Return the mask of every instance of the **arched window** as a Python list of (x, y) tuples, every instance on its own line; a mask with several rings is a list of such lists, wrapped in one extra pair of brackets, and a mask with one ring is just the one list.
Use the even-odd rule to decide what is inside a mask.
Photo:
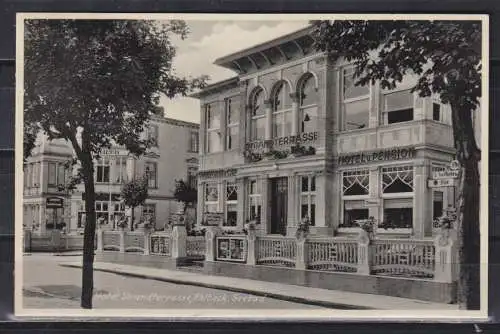
[(254, 92), (251, 98), (251, 110), (252, 114), (251, 127), (251, 140), (255, 141), (256, 140), (263, 140), (265, 136), (266, 119), (265, 119), (264, 92), (262, 88), (258, 88)]
[(289, 85), (284, 81), (282, 81), (277, 84), (275, 89), (273, 90), (272, 101), (273, 119), (272, 117), (273, 129), (273, 137), (283, 137), (291, 134), (292, 120), (290, 89)]
[(308, 73), (301, 81), (299, 86), (299, 90), (300, 120), (299, 124), (300, 128), (299, 131), (303, 133), (309, 132), (313, 132), (317, 131), (318, 127), (317, 120), (317, 112), (318, 94), (315, 83), (315, 79), (312, 74)]
[(300, 105), (301, 107), (313, 105), (317, 104), (318, 97), (317, 90), (315, 86), (315, 80), (312, 74), (308, 73), (302, 81), (299, 91)]

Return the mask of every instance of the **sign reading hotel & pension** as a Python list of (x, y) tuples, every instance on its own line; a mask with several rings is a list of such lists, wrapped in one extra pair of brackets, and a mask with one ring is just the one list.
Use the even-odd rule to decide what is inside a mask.
[(350, 154), (342, 155), (338, 157), (338, 165), (354, 165), (367, 163), (372, 162), (386, 161), (393, 160), (401, 160), (414, 158), (416, 154), (416, 150), (413, 146), (409, 148), (405, 148), (389, 149), (371, 152), (367, 152)]
[(257, 150), (272, 147), (276, 147), (288, 145), (313, 143), (317, 141), (319, 137), (319, 132), (308, 132), (306, 133), (302, 133), (299, 135), (293, 136), (295, 135), (289, 136), (281, 137), (269, 140), (263, 140), (246, 143), (245, 148), (254, 151)]

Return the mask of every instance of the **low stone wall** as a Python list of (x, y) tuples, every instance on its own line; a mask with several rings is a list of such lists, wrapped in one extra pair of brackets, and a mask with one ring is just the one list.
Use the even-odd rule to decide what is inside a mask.
[(235, 277), (304, 286), (309, 287), (333, 290), (407, 298), (438, 303), (456, 303), (455, 296), (456, 283), (444, 283), (433, 281), (371, 275), (362, 275), (346, 273), (305, 270), (299, 270), (292, 268), (275, 267), (259, 265), (255, 266), (240, 263), (226, 262), (205, 261), (203, 270), (204, 274)]

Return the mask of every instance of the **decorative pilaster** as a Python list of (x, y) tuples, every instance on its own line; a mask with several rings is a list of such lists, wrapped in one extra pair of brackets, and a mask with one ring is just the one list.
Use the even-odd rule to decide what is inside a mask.
[(221, 228), (217, 226), (209, 226), (207, 228), (205, 236), (206, 246), (205, 261), (213, 262), (216, 258), (215, 248), (216, 246), (216, 236), (221, 232)]
[(381, 182), (380, 181), (380, 174), (379, 167), (372, 167), (369, 171), (369, 195), (371, 200), (378, 202), (378, 204), (369, 207), (369, 216), (374, 217), (379, 225), (383, 220), (383, 213), (382, 202), (380, 199), (381, 194), (380, 187)]
[(380, 123), (379, 118), (381, 114), (380, 108), (381, 104), (380, 98), (381, 98), (380, 88), (380, 84), (377, 82), (372, 86), (370, 88), (370, 105), (369, 122), (368, 126), (371, 128), (377, 127)]
[(295, 136), (299, 134), (301, 130), (300, 125), (301, 124), (300, 119), (300, 112), (299, 107), (300, 109), (299, 102), (300, 104), (299, 94), (295, 92), (290, 94), (290, 97), (292, 101), (292, 123), (291, 136)]
[(237, 193), (238, 198), (237, 207), (237, 226), (238, 228), (242, 228), (244, 226), (246, 217), (246, 210), (245, 212), (246, 202), (245, 179), (240, 177), (236, 179), (237, 189), (238, 195)]
[(257, 181), (260, 182), (261, 190), (262, 207), (261, 208), (262, 213), (261, 222), (261, 228), (266, 235), (270, 229), (270, 219), (271, 213), (269, 209), (270, 194), (269, 179), (266, 177), (262, 177)]
[(200, 154), (201, 154), (205, 153), (206, 149), (206, 115), (205, 109), (206, 111), (206, 106), (205, 104), (201, 104), (200, 109), (200, 117), (199, 138), (199, 150)]
[(197, 189), (197, 226), (201, 226), (203, 221), (204, 207), (204, 183), (198, 180)]
[(143, 254), (145, 255), (149, 255), (150, 253), (150, 237), (151, 233), (149, 229), (145, 229), (144, 232), (144, 250)]
[(427, 235), (432, 235), (432, 191), (428, 188), (427, 183), (429, 176), (429, 172), (430, 166), (427, 164), (421, 164), (414, 166), (414, 178), (413, 225), (413, 236), (420, 239)]
[(315, 173), (316, 185), (316, 212), (315, 216), (316, 218), (316, 222), (315, 227), (326, 227), (325, 216), (320, 213), (325, 213), (326, 200), (325, 193), (326, 177), (325, 173), (320, 171)]
[(247, 264), (250, 265), (256, 265), (256, 257), (257, 259), (256, 252), (256, 234), (254, 229), (250, 229), (248, 230), (247, 241)]

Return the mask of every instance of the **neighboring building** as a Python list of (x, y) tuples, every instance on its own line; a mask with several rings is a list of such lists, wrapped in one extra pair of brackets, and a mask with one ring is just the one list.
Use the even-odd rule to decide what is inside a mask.
[(236, 77), (210, 85), (192, 96), (201, 100), (200, 159), (198, 186), (198, 224), (205, 224), (208, 216), (222, 217), (221, 225), (226, 229), (241, 229), (248, 220), (258, 221), (258, 233), (293, 235), (299, 222), (306, 217), (312, 222), (312, 234), (350, 233), (357, 220), (373, 217), (392, 229), (379, 229), (377, 233), (391, 233), (420, 238), (432, 234), (432, 219), (441, 215), (444, 207), (454, 204), (454, 187), (429, 188), (428, 182), (433, 171), (443, 170), (454, 157), (450, 107), (440, 103), (436, 97), (422, 98), (410, 91), (418, 79), (410, 74), (393, 90), (382, 90), (378, 84), (364, 87), (354, 86), (352, 66), (343, 60), (334, 62), (312, 48), (311, 28), (307, 28), (216, 60), (215, 64), (234, 70)]
[[(109, 228), (113, 227), (120, 216), (127, 214), (123, 205), (120, 201), (121, 186), (134, 176), (149, 175), (149, 196), (144, 206), (135, 209), (136, 223), (145, 213), (152, 216), (157, 228), (162, 228), (177, 207), (173, 195), (176, 179), (187, 180), (196, 187), (198, 160), (198, 124), (161, 117), (155, 117), (144, 135), (156, 139), (157, 145), (151, 148), (148, 153), (138, 159), (128, 154), (127, 149), (116, 147), (103, 151), (100, 160), (95, 162), (95, 171), (96, 211), (97, 217), (103, 217)], [(38, 226), (36, 230), (42, 233), (64, 220), (67, 225), (67, 229), (71, 232), (83, 229), (85, 218), (84, 187), (81, 183), (74, 192), (69, 194), (59, 189), (68, 181), (71, 172), (63, 165), (74, 155), (71, 145), (62, 140), (47, 141), (46, 137), (40, 135), (31, 156), (25, 164), (24, 177), (24, 226), (31, 229), (34, 224)]]

